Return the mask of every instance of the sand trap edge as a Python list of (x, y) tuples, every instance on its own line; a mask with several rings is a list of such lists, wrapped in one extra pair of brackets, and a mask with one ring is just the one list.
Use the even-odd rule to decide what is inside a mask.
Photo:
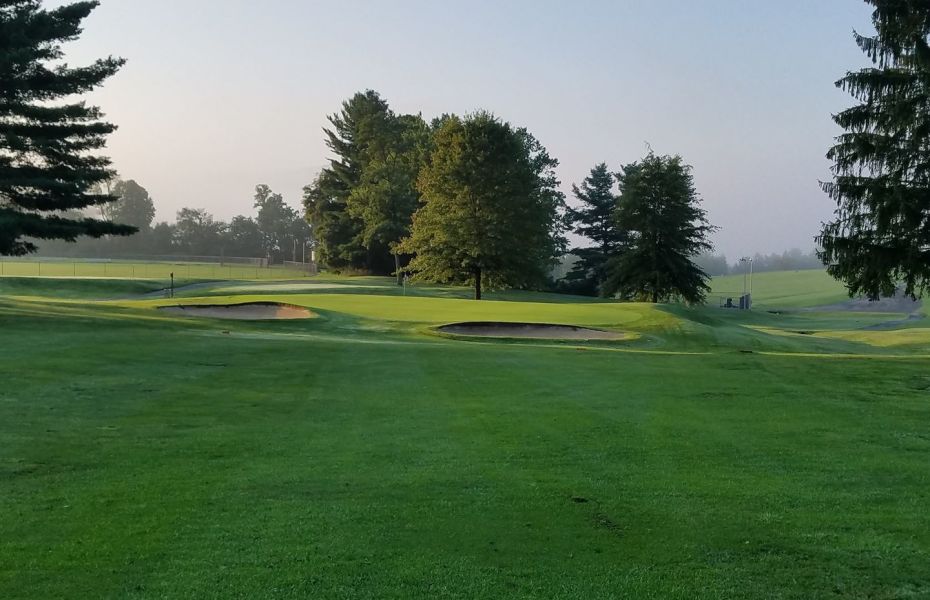
[(292, 320), (312, 319), (317, 317), (318, 315), (306, 307), (286, 303), (262, 301), (228, 304), (184, 304), (161, 306), (157, 307), (158, 310), (186, 317), (249, 321)]

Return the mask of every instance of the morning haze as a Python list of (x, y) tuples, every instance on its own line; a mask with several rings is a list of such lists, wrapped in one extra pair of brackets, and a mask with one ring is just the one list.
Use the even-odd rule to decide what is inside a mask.
[(832, 214), (832, 204), (817, 185), (830, 174), (825, 154), (838, 130), (829, 117), (851, 101), (831, 83), (865, 60), (852, 41), (852, 28), (869, 31), (869, 8), (862, 3), (841, 1), (760, 3), (708, 2), (476, 2), (455, 6), (431, 2), (179, 1), (110, 0), (103, 3), (86, 21), (85, 36), (67, 47), (69, 61), (76, 65), (110, 53), (130, 59), (122, 71), (91, 97), (120, 128), (110, 139), (108, 150), (121, 176), (138, 180), (155, 197), (159, 220), (171, 220), (181, 206), (203, 207), (223, 219), (251, 211), (253, 186), (266, 182), (297, 208), (302, 190), (329, 158), (321, 129), (342, 101), (361, 89), (376, 89), (398, 113), (422, 113), (425, 118), (483, 108), (531, 131), (561, 163), (557, 171), (566, 194), (597, 162), (606, 161), (612, 169), (641, 158), (648, 144), (660, 154), (680, 154), (690, 163), (711, 222), (721, 228), (713, 237), (718, 250), (730, 256), (811, 247), (820, 224)]

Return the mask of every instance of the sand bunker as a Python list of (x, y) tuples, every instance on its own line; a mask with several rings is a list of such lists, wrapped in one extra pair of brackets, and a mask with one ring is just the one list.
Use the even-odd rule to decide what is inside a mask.
[(436, 329), (442, 332), (465, 336), (505, 338), (556, 339), (577, 340), (618, 340), (624, 337), (624, 333), (566, 325), (527, 323), (493, 322), (467, 322), (441, 326)]
[(202, 317), (237, 320), (279, 320), (308, 319), (315, 316), (308, 308), (285, 304), (266, 302), (249, 303), (226, 305), (184, 305), (160, 307), (164, 311), (191, 317)]

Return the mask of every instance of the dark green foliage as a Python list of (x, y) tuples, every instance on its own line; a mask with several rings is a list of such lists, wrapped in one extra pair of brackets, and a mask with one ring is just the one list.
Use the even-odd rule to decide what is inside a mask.
[(299, 256), (303, 244), (310, 241), (310, 229), (306, 221), (300, 217), (299, 213), (285, 203), (282, 195), (273, 192), (270, 187), (264, 184), (256, 186), (254, 201), (254, 206), (257, 210), (256, 225), (262, 237), (262, 255), (272, 258), (272, 262), (280, 262), (284, 260), (296, 260), (295, 251)]
[(220, 247), (225, 224), (219, 221), (214, 220), (213, 216), (204, 209), (182, 208), (177, 214), (177, 219), (174, 232), (174, 247), (180, 252), (187, 255), (202, 256), (210, 255), (215, 249)]
[(516, 129), (487, 113), (481, 112), (464, 118), (446, 117), (434, 135), (432, 151), (417, 183), (424, 202), (414, 216), (411, 234), (402, 245), (402, 250), (415, 255), (409, 266), (418, 280), (474, 284), (476, 299), (480, 299), (483, 285), (495, 287), (531, 287), (543, 283), (555, 257), (565, 248), (562, 234), (564, 197), (558, 190), (554, 170), (557, 164), (533, 136), (523, 129)]
[(360, 237), (364, 246), (370, 250), (388, 248), (394, 258), (394, 273), (400, 285), (402, 275), (399, 243), (409, 233), (413, 214), (418, 206), (419, 194), (416, 188), (417, 179), (429, 148), (430, 129), (420, 116), (409, 115), (395, 116), (391, 113), (386, 136), (381, 147), (370, 149), (368, 162), (360, 178), (359, 183), (350, 193), (347, 203), (348, 213), (362, 222)]
[(322, 261), (334, 270), (372, 270), (378, 272), (391, 272), (393, 260), (386, 245), (365, 245), (364, 222), (360, 216), (353, 215), (348, 209), (349, 197), (359, 185), (372, 156), (381, 155), (390, 142), (393, 116), (386, 102), (375, 91), (369, 90), (363, 93), (358, 93), (344, 103), (341, 112), (328, 117), (333, 129), (325, 129), (326, 143), (335, 155), (327, 168), (323, 169), (315, 182), (305, 187), (304, 203), (308, 220), (312, 225), (318, 253)]
[(118, 180), (109, 192), (118, 199), (113, 202), (102, 206), (102, 212), (109, 221), (133, 226), (142, 232), (150, 229), (155, 216), (155, 205), (147, 190), (133, 180), (124, 181)]
[(873, 67), (849, 73), (837, 82), (838, 87), (850, 93), (860, 104), (835, 115), (833, 120), (845, 130), (828, 153), (828, 158), (834, 162), (834, 179), (821, 185), (837, 205), (834, 220), (824, 226), (818, 241), (823, 248), (819, 254), (831, 275), (843, 281), (851, 294), (864, 294), (872, 298), (892, 294), (902, 282), (905, 293), (912, 296), (921, 295), (930, 289), (930, 99), (930, 46), (930, 5), (924, 0), (866, 0), (874, 6), (875, 36), (855, 35), (856, 42), (874, 63)]
[(574, 226), (574, 233), (585, 237), (594, 242), (592, 246), (572, 250), (579, 259), (567, 277), (574, 285), (574, 289), (586, 291), (596, 296), (607, 277), (607, 261), (621, 250), (625, 242), (624, 232), (617, 226), (614, 216), (617, 205), (617, 197), (614, 192), (615, 180), (604, 162), (595, 166), (580, 187), (573, 184), (573, 194), (580, 203), (578, 208), (569, 209), (568, 214)]
[(709, 289), (708, 276), (693, 260), (698, 254), (713, 249), (706, 236), (716, 229), (708, 224), (704, 210), (699, 207), (700, 200), (694, 188), (690, 166), (684, 164), (680, 156), (657, 156), (651, 152), (643, 160), (625, 166), (617, 176), (620, 189), (620, 199), (616, 215), (618, 227), (628, 236), (629, 243), (625, 251), (611, 259), (608, 279), (603, 287), (606, 294), (656, 302), (669, 300), (677, 296), (690, 303), (702, 303)]
[(5, 0), (0, 3), (0, 254), (20, 255), (36, 251), (37, 247), (31, 239), (60, 239), (72, 241), (81, 236), (125, 235), (134, 232), (135, 228), (70, 212), (111, 202), (114, 197), (97, 191), (97, 186), (113, 177), (109, 159), (92, 154), (103, 147), (107, 136), (116, 128), (103, 120), (100, 110), (80, 102), (56, 103), (66, 98), (91, 91), (119, 69), (125, 61), (110, 57), (79, 68), (56, 64), (63, 56), (60, 44), (79, 38), (81, 23), (97, 5), (96, 1), (78, 2), (43, 11), (39, 0)]
[(225, 256), (248, 257), (261, 257), (260, 253), (264, 249), (265, 237), (259, 225), (255, 219), (239, 215), (231, 220), (226, 230), (223, 252)]

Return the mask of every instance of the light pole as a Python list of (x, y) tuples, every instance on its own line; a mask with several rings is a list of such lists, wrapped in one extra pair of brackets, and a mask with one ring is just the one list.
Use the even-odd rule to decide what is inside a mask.
[[(746, 306), (747, 310), (751, 306), (752, 288), (753, 258), (745, 256), (739, 259), (739, 262), (748, 264), (748, 268), (744, 272), (744, 284), (743, 293), (744, 297), (748, 295), (746, 302)], [(747, 274), (748, 276), (748, 289), (747, 286)]]

